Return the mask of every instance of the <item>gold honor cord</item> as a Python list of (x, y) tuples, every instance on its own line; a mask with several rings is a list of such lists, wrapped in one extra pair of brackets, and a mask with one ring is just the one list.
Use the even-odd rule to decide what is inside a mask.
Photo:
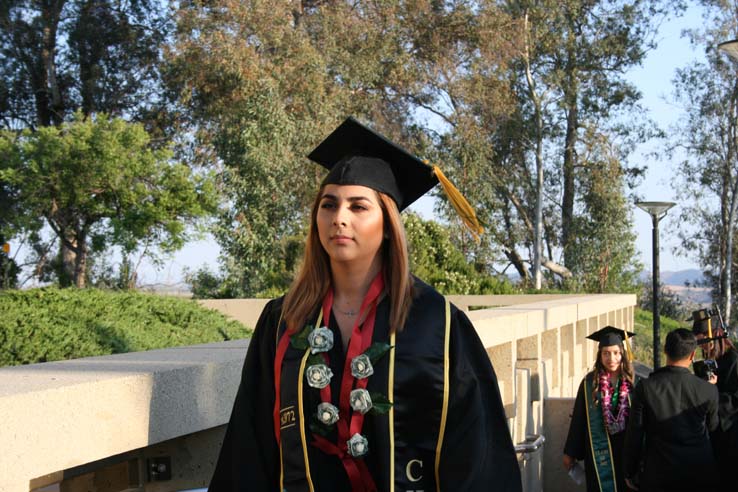
[(484, 231), (478, 220), (474, 209), (462, 194), (444, 174), (438, 165), (433, 165), (432, 168), (451, 204), (461, 219), (464, 224), (469, 230), (474, 237), (476, 241), (479, 241), (479, 237)]
[(449, 376), (450, 362), (449, 357), (450, 335), (450, 303), (448, 299), (445, 299), (445, 323), (444, 346), (444, 388), (442, 412), (437, 446), (436, 450), (435, 465), (436, 490), (440, 492), (440, 467), (441, 455), (445, 431), (448, 412), (449, 396)]
[[(307, 480), (310, 492), (314, 492), (314, 488), (311, 477), (308, 453), (307, 441), (305, 433), (305, 419), (303, 399), (303, 380), (304, 372), (308, 357), (310, 356), (311, 350), (308, 346), (302, 359), (298, 377), (298, 405), (300, 420), (300, 431), (302, 443)], [(314, 328), (317, 329), (321, 325), (323, 317), (323, 311), (321, 309)]]
[[(390, 492), (395, 492), (395, 450), (394, 427), (394, 404), (390, 408), (388, 417), (389, 429), (390, 457)], [(396, 342), (396, 330), (394, 330), (391, 335), (390, 340), (390, 346), (393, 348), (390, 350), (388, 390), (388, 398), (390, 402), (394, 403), (394, 378), (395, 364)]]

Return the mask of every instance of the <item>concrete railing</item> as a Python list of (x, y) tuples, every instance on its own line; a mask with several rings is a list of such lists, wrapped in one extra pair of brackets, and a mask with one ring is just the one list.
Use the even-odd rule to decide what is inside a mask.
[[(0, 368), (0, 487), (0, 491), (67, 491), (88, 490), (170, 491), (205, 486), (211, 474), (235, 394), (248, 341), (245, 340), (14, 367)], [(562, 440), (577, 385), (593, 361), (597, 345), (584, 337), (608, 323), (632, 330), (635, 295), (586, 295), (576, 296), (450, 296), (460, 308), (497, 306), (468, 312), (496, 369), (514, 443), (525, 444), (531, 451), (518, 455), (526, 490), (575, 490), (560, 468)], [(255, 320), (265, 301), (260, 300), (208, 301), (235, 318)], [(547, 439), (540, 450), (531, 445), (540, 434)]]

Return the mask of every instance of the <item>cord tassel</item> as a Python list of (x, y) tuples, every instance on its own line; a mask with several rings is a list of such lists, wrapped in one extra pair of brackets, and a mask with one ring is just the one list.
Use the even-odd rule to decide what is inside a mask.
[(437, 165), (432, 165), (433, 171), (444, 190), (451, 204), (465, 225), (473, 235), (476, 241), (480, 241), (479, 237), (484, 231), (477, 218), (473, 208), (461, 193), (443, 173)]
[(634, 358), (633, 355), (632, 348), (630, 344), (629, 338), (626, 333), (624, 339), (625, 343), (625, 347), (629, 363), (630, 362), (632, 362)]

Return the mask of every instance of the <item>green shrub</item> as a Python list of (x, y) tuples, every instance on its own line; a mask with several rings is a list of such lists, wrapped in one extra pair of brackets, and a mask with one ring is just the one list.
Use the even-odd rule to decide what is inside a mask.
[[(634, 350), (635, 360), (653, 368), (653, 313), (636, 307), (634, 315), (634, 330), (637, 336), (634, 339)], [(665, 365), (665, 356), (663, 353), (663, 346), (667, 334), (677, 328), (691, 328), (691, 323), (684, 321), (680, 321), (661, 315), (660, 318), (660, 338), (661, 346), (660, 350), (661, 356), (660, 355), (661, 366)]]
[(91, 356), (138, 351), (243, 338), (251, 334), (249, 329), (217, 312), (203, 308), (193, 300), (139, 293), (132, 291), (116, 292), (93, 289), (71, 289), (44, 288), (28, 290), (7, 290), (0, 293), (0, 366), (26, 364)]

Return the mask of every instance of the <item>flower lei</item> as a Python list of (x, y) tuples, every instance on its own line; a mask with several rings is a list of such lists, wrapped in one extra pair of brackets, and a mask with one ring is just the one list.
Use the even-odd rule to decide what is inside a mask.
[(618, 398), (616, 410), (616, 414), (613, 416), (612, 405), (612, 398), (614, 389), (611, 380), (606, 371), (600, 371), (598, 385), (601, 396), (601, 408), (605, 427), (610, 435), (615, 434), (624, 430), (626, 426), (625, 421), (629, 413), (628, 396), (632, 386), (629, 380), (625, 377), (619, 378)]
[[(377, 488), (362, 458), (369, 452), (369, 441), (362, 433), (365, 413), (383, 414), (390, 410), (392, 403), (383, 395), (366, 391), (368, 379), (374, 372), (373, 365), (392, 348), (384, 343), (371, 344), (378, 300), (384, 287), (382, 275), (377, 274), (361, 306), (360, 313), (366, 313), (363, 325), (359, 323), (363, 316), (357, 317), (348, 347), (339, 397), (339, 408), (332, 404), (330, 381), (333, 376), (328, 353), (333, 346), (333, 333), (326, 327), (320, 325), (322, 319), (329, 319), (333, 298), (332, 288), (324, 299), (321, 314), (313, 329), (309, 324), (299, 333), (285, 337), (281, 342), (275, 362), (275, 374), (279, 373), (286, 343), (299, 350), (307, 351), (307, 366), (305, 373), (308, 385), (320, 391), (321, 402), (309, 423), (314, 439), (313, 445), (325, 453), (338, 456), (345, 468), (354, 491), (376, 492)], [(275, 436), (279, 439), (279, 428), (277, 424), (278, 400), (275, 404)], [(331, 428), (336, 425), (337, 442), (329, 439)], [(275, 386), (279, 388), (279, 381), (275, 375)]]

